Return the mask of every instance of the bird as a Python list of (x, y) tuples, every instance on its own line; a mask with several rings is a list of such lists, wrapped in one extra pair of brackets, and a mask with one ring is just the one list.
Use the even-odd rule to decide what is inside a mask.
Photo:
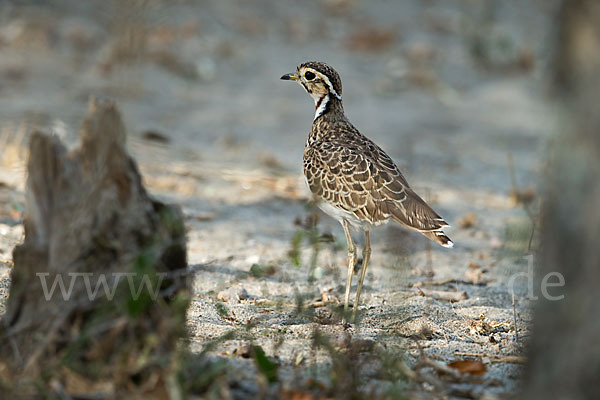
[(357, 262), (357, 250), (349, 228), (364, 233), (365, 239), (362, 254), (363, 258), (353, 306), (352, 321), (356, 320), (362, 287), (371, 254), (370, 233), (374, 228), (392, 221), (420, 233), (444, 247), (451, 248), (454, 243), (442, 230), (450, 225), (424, 201), (411, 187), (390, 156), (374, 142), (359, 132), (345, 115), (342, 100), (342, 81), (336, 70), (324, 62), (309, 61), (299, 65), (294, 73), (286, 73), (279, 79), (294, 81), (301, 85), (315, 102), (315, 112), (313, 122), (305, 145), (303, 157), (303, 171), (306, 183), (318, 207), (327, 214), (339, 221), (343, 228), (347, 245), (347, 258), (348, 264), (344, 303), (344, 323), (348, 314), (350, 293), (354, 268)]

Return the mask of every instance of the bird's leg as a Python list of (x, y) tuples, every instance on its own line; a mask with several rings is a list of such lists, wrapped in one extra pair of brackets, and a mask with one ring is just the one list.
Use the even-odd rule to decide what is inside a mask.
[(363, 250), (363, 259), (362, 266), (357, 288), (356, 296), (356, 300), (354, 304), (352, 320), (355, 321), (358, 309), (361, 292), (367, 268), (370, 258), (371, 253), (370, 242), (370, 232), (365, 230), (365, 244)]
[[(344, 314), (346, 314), (348, 307), (354, 266), (356, 262), (356, 248), (351, 236), (349, 229), (348, 222), (344, 219), (342, 223), (347, 243), (348, 253), (348, 262), (347, 275), (345, 295), (344, 306)], [(345, 316), (344, 321), (345, 323)]]

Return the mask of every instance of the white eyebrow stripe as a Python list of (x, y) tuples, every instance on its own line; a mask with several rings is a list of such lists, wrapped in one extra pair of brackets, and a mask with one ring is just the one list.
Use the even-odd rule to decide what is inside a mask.
[(341, 100), (341, 96), (337, 93), (332, 84), (327, 76), (323, 75), (321, 75), (323, 79), (330, 89), (330, 92), (335, 95), (335, 97)]

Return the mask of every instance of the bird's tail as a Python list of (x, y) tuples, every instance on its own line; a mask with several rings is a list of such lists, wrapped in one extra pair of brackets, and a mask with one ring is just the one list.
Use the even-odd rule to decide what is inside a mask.
[(454, 245), (453, 241), (447, 236), (444, 233), (441, 228), (437, 230), (427, 231), (420, 231), (422, 234), (430, 239), (444, 247), (448, 248), (452, 248)]
[(406, 197), (403, 201), (395, 203), (391, 209), (392, 219), (405, 226), (421, 233), (425, 236), (444, 247), (451, 248), (454, 244), (450, 238), (444, 234), (443, 229), (450, 225), (438, 214), (421, 198), (416, 193), (410, 189), (406, 188)]

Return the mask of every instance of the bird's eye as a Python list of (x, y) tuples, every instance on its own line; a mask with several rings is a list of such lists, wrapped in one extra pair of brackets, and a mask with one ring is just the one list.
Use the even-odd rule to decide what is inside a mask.
[(309, 71), (307, 71), (304, 75), (305, 79), (308, 81), (312, 81), (316, 76), (313, 72)]

